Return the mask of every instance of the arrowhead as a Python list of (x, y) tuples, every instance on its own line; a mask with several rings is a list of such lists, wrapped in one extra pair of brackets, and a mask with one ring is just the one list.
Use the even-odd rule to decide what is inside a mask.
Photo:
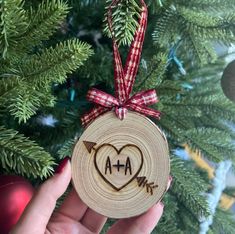
[(140, 188), (143, 184), (143, 188), (144, 187), (147, 181), (146, 182), (146, 177), (144, 176), (139, 177), (135, 178), (137, 179), (138, 185)]
[(96, 144), (97, 143), (87, 141), (83, 141), (84, 144), (89, 153), (91, 153), (92, 150)]

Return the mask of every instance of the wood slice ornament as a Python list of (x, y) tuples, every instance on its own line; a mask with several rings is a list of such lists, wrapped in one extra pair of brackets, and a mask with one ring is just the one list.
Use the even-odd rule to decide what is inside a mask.
[(72, 159), (72, 174), (74, 187), (85, 204), (95, 211), (108, 217), (117, 218), (125, 218), (138, 215), (146, 211), (161, 199), (166, 190), (169, 174), (169, 167), (168, 146), (166, 138), (159, 128), (150, 120), (145, 116), (129, 111), (125, 119), (121, 120), (117, 118), (114, 112), (109, 112), (99, 117), (90, 125), (86, 129), (75, 146)]
[[(142, 7), (142, 11), (140, 16), (139, 25), (129, 50), (126, 63), (124, 69), (123, 67), (116, 40), (113, 36), (114, 71), (115, 97), (100, 90), (93, 88), (87, 92), (87, 99), (96, 104), (93, 109), (82, 117), (82, 124), (87, 127), (74, 148), (72, 159), (72, 176), (74, 187), (83, 201), (92, 209), (105, 216), (113, 218), (125, 218), (135, 216), (143, 213), (160, 200), (166, 191), (169, 175), (169, 161), (167, 140), (161, 131), (147, 116), (160, 119), (160, 112), (147, 106), (158, 102), (156, 91), (153, 89), (139, 92), (131, 96), (132, 91), (139, 64), (147, 21), (147, 8), (144, 0), (140, 0)], [(121, 0), (113, 0), (108, 11), (108, 23), (110, 31), (112, 32), (112, 9), (116, 7)]]

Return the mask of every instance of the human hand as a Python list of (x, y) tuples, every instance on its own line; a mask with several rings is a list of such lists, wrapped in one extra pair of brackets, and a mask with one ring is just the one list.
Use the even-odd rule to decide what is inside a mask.
[[(71, 178), (71, 166), (69, 160), (65, 159), (59, 166), (59, 169), (55, 175), (42, 184), (26, 208), (20, 219), (11, 232), (11, 234), (90, 234), (99, 233), (108, 218), (90, 209), (83, 203), (74, 190), (72, 190), (63, 203), (60, 208), (53, 213), (57, 199), (64, 193), (70, 182)], [(118, 220), (108, 231), (107, 234), (150, 234), (158, 222), (163, 212), (164, 204), (159, 202), (145, 213), (139, 216), (131, 218)], [(170, 186), (171, 178), (168, 183), (168, 187)]]

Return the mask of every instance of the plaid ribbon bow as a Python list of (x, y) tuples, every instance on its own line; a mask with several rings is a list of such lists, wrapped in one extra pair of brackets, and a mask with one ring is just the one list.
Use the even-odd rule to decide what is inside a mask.
[[(147, 106), (155, 103), (158, 101), (155, 89), (148, 90), (137, 93), (130, 97), (137, 72), (140, 60), (141, 53), (146, 29), (147, 21), (147, 8), (144, 0), (140, 0), (142, 5), (142, 9), (141, 16), (139, 22), (139, 26), (136, 32), (129, 51), (124, 69), (123, 68), (121, 58), (118, 49), (117, 43), (112, 32), (113, 45), (114, 67), (115, 97), (109, 94), (97, 89), (93, 88), (89, 90), (87, 95), (87, 99), (97, 105), (88, 113), (84, 115), (81, 119), (83, 125), (85, 126), (93, 120), (102, 114), (113, 109), (114, 109), (117, 116), (121, 120), (125, 118), (128, 109), (132, 110), (151, 117), (160, 118), (160, 112), (156, 110), (147, 107)], [(112, 10), (113, 6), (117, 5), (120, 0), (113, 0), (109, 7), (108, 14), (108, 22), (110, 31), (113, 32), (112, 27)]]

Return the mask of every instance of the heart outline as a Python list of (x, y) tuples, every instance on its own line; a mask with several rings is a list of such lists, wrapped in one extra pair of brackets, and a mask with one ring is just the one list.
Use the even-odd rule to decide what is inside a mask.
[[(95, 167), (97, 171), (104, 181), (117, 191), (119, 191), (125, 187), (133, 181), (138, 175), (142, 168), (143, 164), (143, 154), (139, 147), (133, 144), (127, 144), (123, 146), (119, 149), (117, 149), (114, 145), (107, 143), (105, 143), (99, 146), (99, 147), (95, 149), (94, 162)], [(117, 187), (114, 185), (107, 179), (106, 178), (100, 170), (97, 164), (96, 158), (97, 160), (97, 154), (100, 149), (101, 148), (105, 146), (109, 146), (113, 148), (117, 153), (118, 156), (124, 148), (129, 147), (133, 147), (137, 148), (140, 154), (141, 158), (141, 163), (139, 168), (136, 173), (132, 176), (130, 180), (128, 180), (125, 184), (120, 187)]]

